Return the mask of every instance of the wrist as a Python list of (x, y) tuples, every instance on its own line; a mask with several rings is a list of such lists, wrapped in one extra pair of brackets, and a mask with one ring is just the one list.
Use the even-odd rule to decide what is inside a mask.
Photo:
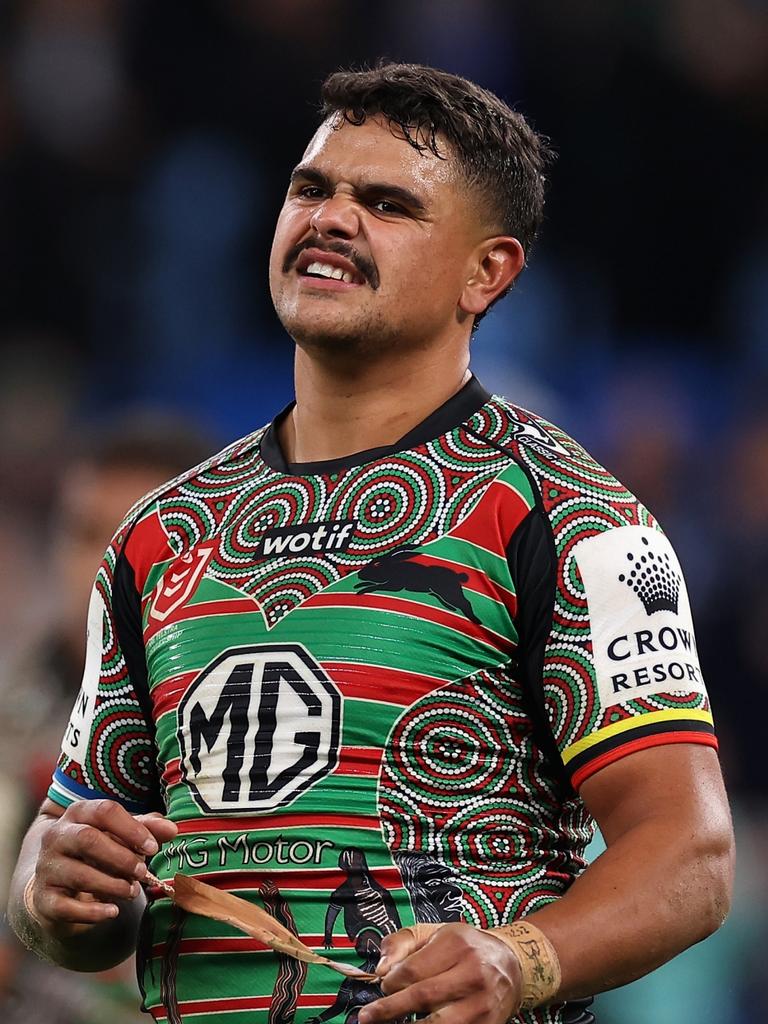
[(509, 925), (488, 929), (488, 933), (500, 940), (513, 952), (519, 963), (522, 977), (521, 986), (521, 1002), (518, 1009), (529, 1010), (552, 1002), (560, 989), (561, 973), (559, 961), (555, 948), (540, 929), (525, 921), (519, 921)]

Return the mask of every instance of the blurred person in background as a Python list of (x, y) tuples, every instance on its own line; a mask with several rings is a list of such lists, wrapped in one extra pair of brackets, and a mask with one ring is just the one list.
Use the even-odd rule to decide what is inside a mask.
[(729, 455), (722, 478), (716, 481), (712, 497), (720, 526), (713, 545), (718, 564), (717, 586), (703, 609), (701, 651), (719, 687), (725, 756), (730, 775), (746, 805), (756, 809), (765, 793), (763, 743), (750, 741), (755, 722), (763, 722), (768, 696), (768, 646), (764, 640), (768, 616), (768, 468), (768, 408), (762, 403), (749, 414), (745, 413), (728, 438), (727, 449)]
[[(56, 616), (3, 670), (0, 686), (4, 732), (0, 753), (2, 835), (5, 839), (0, 866), (3, 903), (12, 860), (8, 839), (22, 836), (47, 790), (57, 745), (63, 734), (82, 676), (86, 613), (95, 570), (114, 527), (138, 498), (210, 454), (214, 444), (191, 421), (170, 415), (136, 413), (96, 426), (64, 466), (46, 532), (50, 538), (46, 582)], [(139, 1021), (134, 961), (102, 976), (65, 974), (24, 950), (9, 931), (0, 932), (0, 1014), (5, 1024), (28, 1022), (39, 1024), (101, 1024), (106, 1018), (116, 1023)]]
[[(250, 863), (249, 841), (275, 852), (270, 870), (304, 894), (290, 896), (300, 934), (317, 934), (317, 891), (333, 865), (378, 865), (381, 877), (355, 890), (344, 915), (345, 954), (379, 958), (384, 990), (339, 989), (349, 1020), (374, 1023), (432, 1009), (455, 1021), (587, 1021), (587, 995), (642, 975), (720, 926), (729, 900), (732, 838), (706, 693), (697, 666), (687, 599), (677, 558), (646, 509), (572, 440), (546, 422), (488, 394), (468, 370), (472, 328), (519, 275), (541, 219), (546, 146), (519, 115), (470, 82), (426, 68), (391, 65), (371, 72), (333, 75), (324, 86), (324, 120), (295, 171), (276, 230), (269, 273), (273, 302), (296, 347), (296, 402), (274, 421), (149, 500), (115, 537), (93, 593), (92, 661), (49, 797), (26, 840), (14, 883), (12, 919), (30, 944), (75, 970), (116, 960), (135, 944), (147, 853), (157, 874), (221, 868), (224, 888), (244, 887), (231, 862)], [(148, 1005), (157, 1018), (265, 1010), (288, 1022), (297, 1010), (305, 974), (286, 976), (281, 957), (240, 957), (204, 921), (156, 898), (142, 929)], [(441, 901), (452, 917), (432, 931), (416, 892), (405, 892), (389, 858), (405, 852), (436, 860), (435, 879), (455, 875), (464, 891), (466, 924), (456, 924), (454, 900)], [(445, 722), (422, 746), (410, 735), (414, 716), (432, 720), (449, 700), (504, 736), (479, 741), (478, 762), (504, 778), (455, 785), (474, 747)], [(114, 701), (133, 727), (131, 744), (107, 751), (99, 736)], [(582, 871), (592, 815), (609, 840), (606, 854)], [(313, 971), (300, 1007), (304, 1013), (334, 1004)], [(286, 877), (281, 828), (301, 828)], [(270, 889), (270, 898), (288, 920), (286, 897)], [(209, 957), (188, 959), (198, 939)], [(374, 806), (383, 832), (369, 825)]]

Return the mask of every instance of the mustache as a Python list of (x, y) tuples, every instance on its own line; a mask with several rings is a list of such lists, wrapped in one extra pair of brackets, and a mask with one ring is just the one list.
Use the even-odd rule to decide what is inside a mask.
[(334, 253), (340, 255), (349, 261), (375, 291), (379, 287), (380, 281), (378, 272), (374, 263), (351, 246), (342, 242), (321, 242), (316, 239), (310, 239), (299, 243), (290, 249), (286, 256), (283, 266), (283, 272), (287, 273), (295, 264), (299, 256), (305, 249), (312, 248), (325, 252)]

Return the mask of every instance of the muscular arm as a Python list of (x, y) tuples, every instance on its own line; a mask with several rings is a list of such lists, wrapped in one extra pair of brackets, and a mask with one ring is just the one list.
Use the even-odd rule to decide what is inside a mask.
[[(145, 902), (139, 881), (146, 873), (145, 857), (158, 851), (158, 843), (175, 836), (177, 826), (158, 815), (133, 816), (119, 805), (107, 800), (79, 801), (65, 810), (48, 799), (25, 837), (11, 884), (8, 911), (10, 924), (23, 943), (47, 960), (76, 971), (101, 971), (123, 961), (134, 951), (138, 926)], [(32, 915), (23, 895), (33, 874), (36, 878), (29, 894)]]
[(590, 866), (562, 899), (528, 918), (544, 932), (558, 951), (562, 972), (561, 998), (579, 997), (623, 985), (647, 973), (715, 931), (722, 924), (730, 905), (734, 851), (730, 817), (717, 757), (709, 746), (670, 745), (639, 752), (602, 770), (585, 783), (580, 794), (600, 826), (608, 850)]
[[(527, 918), (549, 938), (559, 955), (563, 979), (555, 1001), (588, 995), (630, 982), (642, 976), (717, 929), (724, 919), (730, 903), (734, 849), (730, 818), (717, 758), (711, 748), (682, 744), (654, 748), (634, 754), (603, 769), (584, 784), (581, 795), (601, 827), (608, 850), (586, 870), (565, 896)], [(465, 925), (446, 925), (424, 942), (415, 942), (408, 929), (383, 941), (382, 948), (390, 965), (382, 986), (388, 997), (360, 1011), (361, 1024), (392, 1020), (406, 1012), (441, 1009), (440, 1019), (447, 1024), (472, 1024), (472, 1020), (501, 1024), (509, 1006), (519, 1003), (514, 990), (520, 981), (513, 954), (495, 938)]]

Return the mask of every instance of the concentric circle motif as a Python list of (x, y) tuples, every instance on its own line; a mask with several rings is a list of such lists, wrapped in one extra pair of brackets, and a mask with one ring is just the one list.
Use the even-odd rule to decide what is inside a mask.
[(568, 863), (554, 880), (547, 877), (547, 866), (557, 861), (560, 807), (551, 785), (544, 784), (539, 772), (542, 756), (534, 744), (529, 724), (524, 730), (515, 728), (520, 714), (519, 685), (504, 666), (481, 672), (432, 692), (407, 709), (395, 724), (386, 745), (379, 785), (378, 806), (384, 838), (393, 853), (412, 851), (426, 852), (438, 862), (459, 874), (465, 895), (465, 919), (479, 927), (490, 927), (518, 917), (515, 909), (555, 889), (559, 895), (568, 887)]
[(173, 499), (162, 503), (162, 517), (163, 525), (173, 549), (180, 552), (194, 546), (210, 533), (213, 520), (207, 504), (196, 497), (176, 494)]
[(140, 711), (131, 704), (110, 703), (97, 715), (91, 738), (88, 768), (92, 786), (99, 791), (128, 797), (137, 802), (145, 800), (154, 780), (152, 750), (146, 734), (146, 724)]
[(322, 504), (323, 488), (316, 485), (310, 479), (274, 483), (260, 489), (229, 523), (222, 532), (220, 555), (223, 563), (253, 563), (257, 547), (268, 530), (310, 522)]
[(438, 697), (431, 695), (418, 702), (400, 718), (390, 738), (391, 753), (387, 760), (385, 769), (394, 782), (419, 800), (435, 807), (456, 805), (474, 793), (502, 788), (510, 777), (511, 761), (503, 752), (508, 749), (503, 720), (495, 716), (492, 709), (482, 708), (466, 694), (452, 693), (448, 698), (443, 690)]
[(328, 520), (353, 520), (358, 524), (350, 547), (338, 560), (342, 564), (353, 566), (367, 562), (385, 546), (389, 548), (423, 541), (435, 527), (445, 495), (445, 480), (431, 460), (413, 454), (406, 458), (394, 459), (367, 468), (354, 476), (349, 485), (341, 489), (328, 511)]
[(452, 470), (465, 471), (476, 471), (493, 467), (497, 472), (509, 463), (509, 458), (490, 445), (486, 441), (464, 431), (457, 431), (442, 437), (431, 443), (429, 447), (430, 453), (440, 465)]
[(405, 850), (411, 852), (427, 851), (434, 849), (434, 820), (423, 812), (423, 808), (403, 789), (393, 784), (392, 780), (382, 776), (380, 780), (378, 799), (379, 814), (383, 836), (390, 850), (394, 852)]
[(484, 887), (473, 884), (471, 880), (464, 878), (462, 882), (465, 912), (468, 922), (478, 928), (487, 929), (501, 925), (500, 917), (493, 903)]
[(440, 832), (438, 841), (447, 862), (493, 877), (501, 888), (518, 886), (521, 879), (540, 869), (531, 869), (530, 851), (534, 848), (532, 841), (532, 827), (530, 807), (519, 800), (478, 795), (465, 807), (452, 816), (449, 826)]
[[(273, 625), (288, 612), (320, 591), (325, 589), (340, 578), (338, 571), (331, 565), (321, 559), (296, 559), (290, 568), (272, 569), (269, 573), (261, 575), (256, 582), (258, 590), (258, 600), (264, 611), (269, 625)], [(244, 588), (250, 592), (252, 583)]]
[(523, 706), (523, 689), (521, 683), (516, 678), (496, 672), (482, 671), (471, 676), (471, 681), (478, 700), (491, 708), (491, 713), (502, 718), (507, 729), (518, 722), (530, 723), (530, 718), (525, 714)]
[(509, 423), (509, 417), (502, 414), (501, 408), (496, 403), (488, 403), (472, 416), (470, 423), (473, 430), (492, 440), (497, 441), (503, 434)]

